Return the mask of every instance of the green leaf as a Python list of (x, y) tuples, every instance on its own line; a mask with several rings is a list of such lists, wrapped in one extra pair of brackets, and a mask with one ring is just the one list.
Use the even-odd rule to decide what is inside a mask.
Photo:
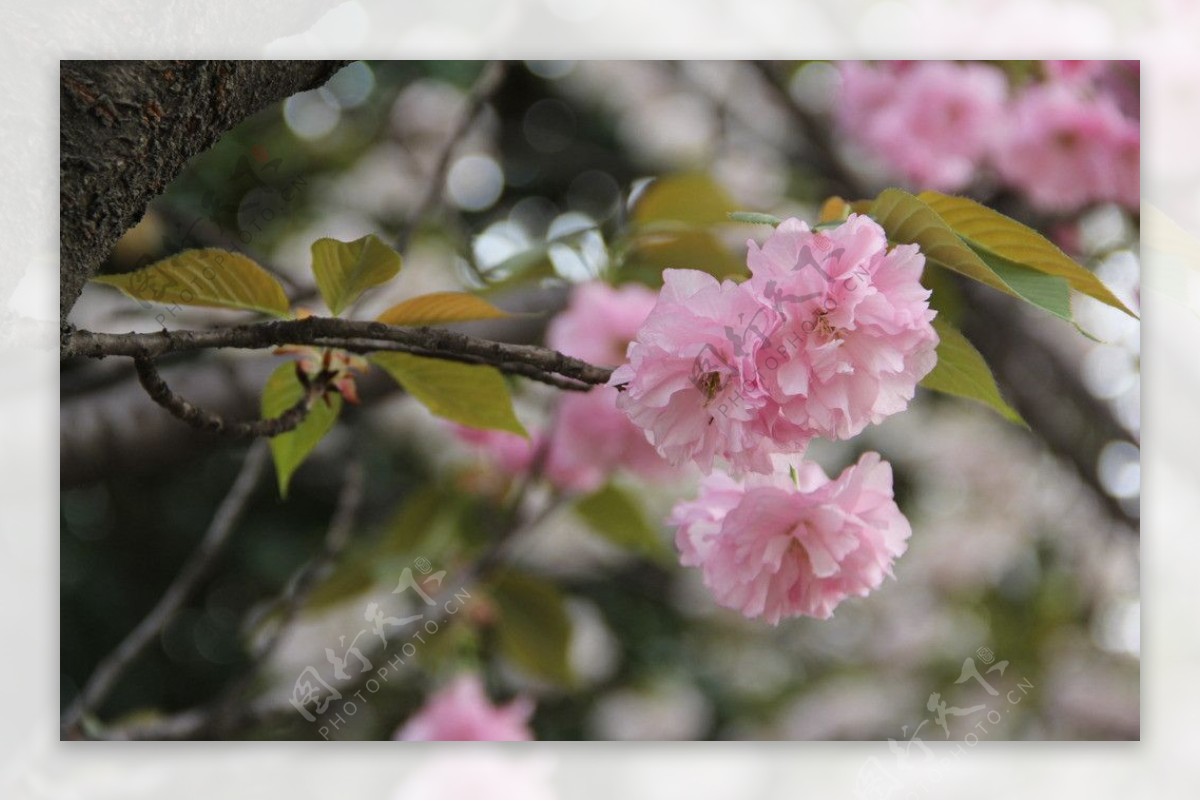
[(503, 318), (511, 315), (477, 296), (461, 292), (435, 292), (406, 300), (388, 309), (378, 316), (377, 321), (396, 326), (421, 326), (478, 320)]
[(662, 221), (679, 222), (700, 227), (705, 227), (727, 222), (730, 214), (737, 211), (734, 202), (725, 189), (706, 173), (684, 173), (661, 177), (653, 181), (638, 197), (631, 210), (631, 220), (638, 225)]
[(918, 197), (938, 214), (957, 234), (966, 240), (978, 251), (986, 251), (1008, 261), (1045, 274), (1063, 278), (1076, 290), (1135, 317), (1137, 316), (1107, 288), (1096, 275), (1074, 261), (1052, 242), (1036, 231), (974, 200), (927, 191)]
[(982, 356), (957, 328), (937, 317), (932, 323), (940, 338), (937, 350), (938, 361), (935, 367), (920, 383), (928, 389), (984, 403), (1012, 422), (1025, 425), (1025, 421), (1002, 397), (991, 372)]
[(404, 499), (399, 509), (384, 526), (374, 555), (376, 572), (382, 576), (397, 572), (417, 558), (423, 557), (437, 564), (445, 564), (456, 551), (461, 551), (463, 506), (461, 498), (450, 489), (436, 484), (427, 484), (413, 489)]
[(497, 634), (498, 644), (502, 654), (514, 663), (541, 678), (569, 687), (574, 681), (568, 658), (572, 632), (570, 621), (561, 595), (553, 585), (531, 576), (509, 572), (497, 579), (491, 593), (500, 613)]
[(747, 212), (738, 211), (729, 213), (728, 218), (735, 222), (773, 226), (777, 226), (783, 221), (779, 218), (765, 213)]
[(1070, 286), (1066, 280), (1060, 277), (1047, 275), (984, 250), (973, 248), (989, 268), (1024, 299), (1060, 318), (1069, 322), (1073, 322), (1070, 300)]
[(391, 375), (406, 391), (423, 404), (434, 414), (473, 428), (507, 431), (528, 437), (527, 433), (515, 415), (508, 387), (499, 371), (489, 366), (469, 364), (396, 352), (382, 352), (369, 355), (368, 359)]
[(633, 497), (622, 488), (610, 483), (593, 493), (578, 500), (574, 509), (592, 530), (617, 546), (634, 552), (644, 557), (660, 562), (669, 563), (673, 561), (670, 550), (665, 546), (657, 530), (648, 523), (642, 509)]
[(890, 188), (881, 192), (872, 205), (870, 214), (886, 231), (890, 241), (917, 244), (930, 263), (960, 273), (1000, 291), (1022, 299), (1066, 320), (1071, 320), (1069, 288), (1064, 279), (1021, 266), (974, 248), (943, 220), (939, 214), (917, 197), (898, 189)]
[[(338, 393), (327, 393), (328, 403), (323, 399), (316, 401), (302, 423), (292, 430), (269, 439), (276, 470), (280, 495), (286, 498), (288, 486), (294, 472), (320, 441), (332, 428), (341, 410), (342, 398)], [(268, 379), (264, 387), (261, 402), (262, 419), (274, 418), (291, 408), (305, 395), (305, 390), (296, 374), (296, 365), (292, 361), (279, 366)]]
[(93, 277), (93, 281), (113, 286), (135, 299), (165, 304), (178, 304), (203, 307), (242, 309), (262, 312), (279, 317), (288, 317), (290, 306), (284, 289), (274, 277), (245, 255), (213, 248), (185, 251), (130, 273)]
[(345, 242), (330, 238), (318, 239), (312, 246), (312, 269), (322, 296), (333, 315), (338, 315), (365, 290), (383, 283), (396, 276), (401, 267), (401, 256), (374, 235), (367, 235), (357, 240)]

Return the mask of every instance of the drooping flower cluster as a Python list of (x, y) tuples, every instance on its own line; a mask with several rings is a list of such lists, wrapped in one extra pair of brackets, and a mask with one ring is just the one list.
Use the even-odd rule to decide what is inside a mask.
[[(889, 248), (884, 230), (867, 216), (852, 214), (838, 226), (816, 231), (797, 219), (785, 220), (761, 246), (749, 243), (749, 279), (739, 283), (689, 269), (665, 270), (658, 295), (638, 286), (615, 289), (597, 283), (576, 287), (569, 308), (550, 326), (547, 345), (597, 364), (619, 363), (607, 387), (563, 397), (551, 428), (527, 440), (507, 433), (461, 430), (461, 436), (479, 446), (507, 473), (526, 473), (537, 459), (544, 477), (561, 488), (576, 491), (595, 490), (618, 466), (654, 478), (670, 467), (693, 462), (708, 474), (699, 498), (679, 505), (672, 516), (683, 565), (699, 567), (719, 603), (774, 623), (787, 616), (828, 617), (839, 602), (879, 586), (911, 532), (892, 499), (890, 467), (872, 453), (831, 482), (817, 465), (798, 462), (812, 438), (846, 439), (906, 408), (919, 382), (935, 365), (937, 342), (928, 290), (919, 283), (925, 259), (914, 244)], [(786, 457), (800, 465), (792, 477)]]
[(718, 471), (703, 481), (698, 499), (677, 503), (668, 522), (679, 527), (676, 538), (683, 565), (701, 567), (704, 581), (719, 604), (775, 624), (782, 618), (801, 615), (827, 619), (842, 600), (875, 590), (891, 572), (893, 561), (905, 551), (912, 528), (893, 500), (891, 466), (874, 453), (867, 453), (833, 481), (814, 463), (803, 463), (794, 474), (753, 475), (741, 483)]
[(1093, 202), (1113, 201), (1132, 208), (1139, 203), (1140, 130), (1137, 120), (1137, 64), (1129, 62), (1047, 61), (1039, 69), (1041, 80), (1027, 81), (1011, 91), (1004, 72), (996, 66), (947, 62), (841, 63), (841, 87), (834, 106), (839, 132), (851, 143), (880, 160), (895, 175), (915, 187), (945, 191), (964, 189), (989, 169), (1002, 181), (1023, 193), (1033, 205), (1048, 211), (1070, 212)]
[[(642, 434), (617, 407), (618, 392), (610, 387), (597, 387), (587, 393), (563, 393), (549, 430), (532, 433), (528, 439), (506, 432), (456, 428), (459, 438), (479, 448), (506, 474), (526, 473), (541, 453), (541, 474), (554, 486), (566, 491), (587, 492), (599, 489), (612, 473), (622, 467), (644, 478), (661, 479), (674, 472)], [(614, 288), (600, 281), (578, 285), (573, 291), (567, 308), (552, 321), (547, 331), (547, 345), (565, 354), (598, 365), (615, 365), (623, 361), (625, 350), (655, 304), (656, 294), (642, 285), (632, 284)]]
[(396, 733), (393, 739), (413, 741), (526, 741), (534, 739), (528, 724), (534, 710), (533, 702), (525, 698), (518, 698), (503, 706), (496, 706), (489, 700), (479, 676), (472, 674), (464, 674), (457, 677), (435, 694)]
[[(668, 270), (656, 305), (628, 349), (628, 362), (613, 372), (610, 384), (623, 390), (616, 402), (671, 464), (695, 461), (708, 475), (696, 500), (679, 504), (671, 516), (683, 565), (699, 567), (718, 603), (773, 623), (790, 616), (828, 617), (841, 600), (876, 589), (904, 549), (911, 529), (892, 499), (891, 468), (872, 453), (831, 482), (817, 465), (801, 463), (793, 477), (787, 470), (784, 457), (800, 458), (813, 437), (846, 439), (906, 408), (919, 381), (935, 366), (937, 340), (927, 291), (919, 282), (925, 259), (915, 245), (888, 246), (884, 230), (867, 216), (852, 215), (831, 230), (814, 231), (798, 219), (785, 220), (760, 247), (751, 241), (748, 258), (751, 277), (743, 283), (723, 282), (695, 270)], [(744, 481), (712, 468), (721, 459)]]
[(723, 282), (694, 270), (667, 270), (658, 303), (629, 350), (629, 363), (615, 370), (610, 383), (624, 388), (617, 403), (673, 465), (692, 460), (709, 473), (716, 458), (724, 458), (735, 472), (772, 472), (772, 453), (801, 454), (813, 436), (846, 439), (908, 406), (919, 381), (934, 367), (936, 342), (927, 290), (918, 282), (925, 260), (915, 245), (888, 248), (884, 229), (868, 217), (853, 215), (831, 231), (814, 232), (799, 220), (784, 221), (761, 248), (751, 242), (748, 262), (752, 277), (744, 283)]

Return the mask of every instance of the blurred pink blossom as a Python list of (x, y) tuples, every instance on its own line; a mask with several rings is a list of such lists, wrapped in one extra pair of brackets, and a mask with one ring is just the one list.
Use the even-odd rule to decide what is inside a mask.
[(660, 456), (644, 435), (617, 407), (619, 393), (611, 387), (601, 385), (586, 393), (566, 393), (559, 403), (554, 435), (548, 457), (547, 476), (556, 486), (581, 491), (591, 491), (599, 488), (615, 470), (624, 468), (641, 477), (649, 479), (664, 479), (674, 474), (676, 470)]
[(759, 373), (766, 393), (779, 405), (783, 420), (812, 434), (842, 440), (856, 435), (869, 425), (907, 408), (919, 381), (935, 366), (938, 338), (930, 322), (936, 314), (929, 307), (930, 292), (919, 283), (925, 260), (916, 245), (899, 245), (889, 250), (885, 231), (868, 216), (851, 214), (845, 223), (828, 231), (812, 232), (804, 221), (786, 219), (760, 247), (751, 241), (747, 260), (753, 277), (745, 285), (765, 304), (773, 306), (783, 319), (770, 338), (775, 347), (758, 352)]
[(643, 478), (667, 479), (677, 471), (656, 452), (643, 435), (616, 406), (617, 390), (602, 385), (585, 393), (563, 393), (559, 401), (551, 435), (548, 439), (544, 432), (531, 431), (529, 440), (508, 432), (474, 429), (457, 425), (452, 428), (459, 440), (475, 448), (500, 472), (512, 475), (524, 475), (530, 470), (541, 449), (546, 448), (540, 468), (541, 474), (551, 485), (568, 492), (591, 492), (601, 487), (616, 470), (624, 468)]
[(678, 525), (682, 564), (700, 566), (705, 583), (718, 603), (752, 618), (761, 617), (773, 625), (790, 616), (829, 618), (840, 601), (852, 596), (865, 596), (891, 574), (894, 560), (905, 552), (912, 528), (893, 500), (891, 465), (869, 452), (832, 482), (816, 464), (802, 463), (793, 478), (784, 472), (769, 476), (750, 476), (743, 485), (717, 474), (703, 484), (698, 499), (677, 504), (668, 522)]
[(477, 429), (453, 423), (452, 430), (456, 437), (461, 441), (476, 448), (488, 458), (500, 471), (510, 474), (522, 474), (530, 468), (535, 454), (543, 439), (540, 434), (531, 432), (529, 439), (516, 434), (504, 431)]
[(995, 166), (1004, 179), (1025, 193), (1033, 204), (1047, 211), (1069, 212), (1095, 201), (1114, 201), (1136, 207), (1140, 194), (1138, 161), (1140, 149), (1140, 133), (1136, 122), (1124, 116), (1107, 96), (1089, 97), (1065, 83), (1044, 83), (1027, 87), (1014, 103), (1009, 126), (995, 148)]
[(578, 285), (573, 289), (567, 308), (549, 323), (545, 343), (552, 349), (595, 365), (614, 366), (624, 362), (627, 346), (654, 306), (657, 294), (641, 284), (628, 284), (615, 288), (601, 281), (595, 281)]
[[(618, 391), (602, 386), (585, 393), (573, 392), (561, 393), (541, 472), (552, 485), (567, 491), (588, 492), (599, 489), (613, 472), (623, 467), (644, 478), (662, 479), (675, 472), (617, 406)], [(626, 348), (656, 303), (656, 293), (637, 283), (614, 288), (600, 281), (578, 285), (573, 291), (567, 308), (551, 322), (547, 332), (547, 345), (563, 353), (598, 365), (618, 364), (624, 360)], [(543, 432), (528, 440), (508, 433), (458, 428), (459, 438), (480, 448), (503, 471), (520, 475), (530, 469), (536, 454), (547, 440)]]
[(1086, 84), (1098, 78), (1104, 71), (1107, 62), (1098, 60), (1046, 60), (1041, 62), (1042, 69), (1048, 79), (1070, 83)]
[(911, 185), (926, 189), (954, 191), (969, 185), (989, 151), (992, 136), (1002, 121), (1008, 84), (1002, 71), (989, 65), (931, 61), (912, 64), (869, 66), (857, 61), (839, 64), (843, 86), (835, 111), (840, 132), (881, 159), (885, 165)]
[(521, 697), (503, 706), (494, 706), (487, 696), (479, 675), (464, 674), (457, 677), (431, 697), (397, 732), (393, 739), (424, 741), (525, 741), (535, 739), (527, 723), (534, 711), (533, 701)]

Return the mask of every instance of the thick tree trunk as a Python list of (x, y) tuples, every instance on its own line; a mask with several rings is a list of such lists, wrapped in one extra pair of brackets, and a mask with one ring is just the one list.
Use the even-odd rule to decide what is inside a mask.
[(246, 117), (294, 93), (319, 87), (346, 63), (331, 61), (62, 61), (60, 84), (61, 149), (60, 154), (60, 319), (63, 326), (86, 281), (94, 274), (120, 236), (140, 220), (150, 200), (162, 192), (190, 159), (212, 146), (218, 138)]

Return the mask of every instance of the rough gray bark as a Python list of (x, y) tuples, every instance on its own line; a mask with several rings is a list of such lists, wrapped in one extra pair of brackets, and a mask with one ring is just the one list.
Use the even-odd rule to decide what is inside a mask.
[(60, 320), (63, 326), (85, 283), (93, 275), (120, 236), (140, 220), (150, 200), (162, 192), (191, 158), (212, 146), (229, 129), (252, 114), (295, 93), (319, 87), (347, 62), (331, 61), (63, 61), (60, 68)]

